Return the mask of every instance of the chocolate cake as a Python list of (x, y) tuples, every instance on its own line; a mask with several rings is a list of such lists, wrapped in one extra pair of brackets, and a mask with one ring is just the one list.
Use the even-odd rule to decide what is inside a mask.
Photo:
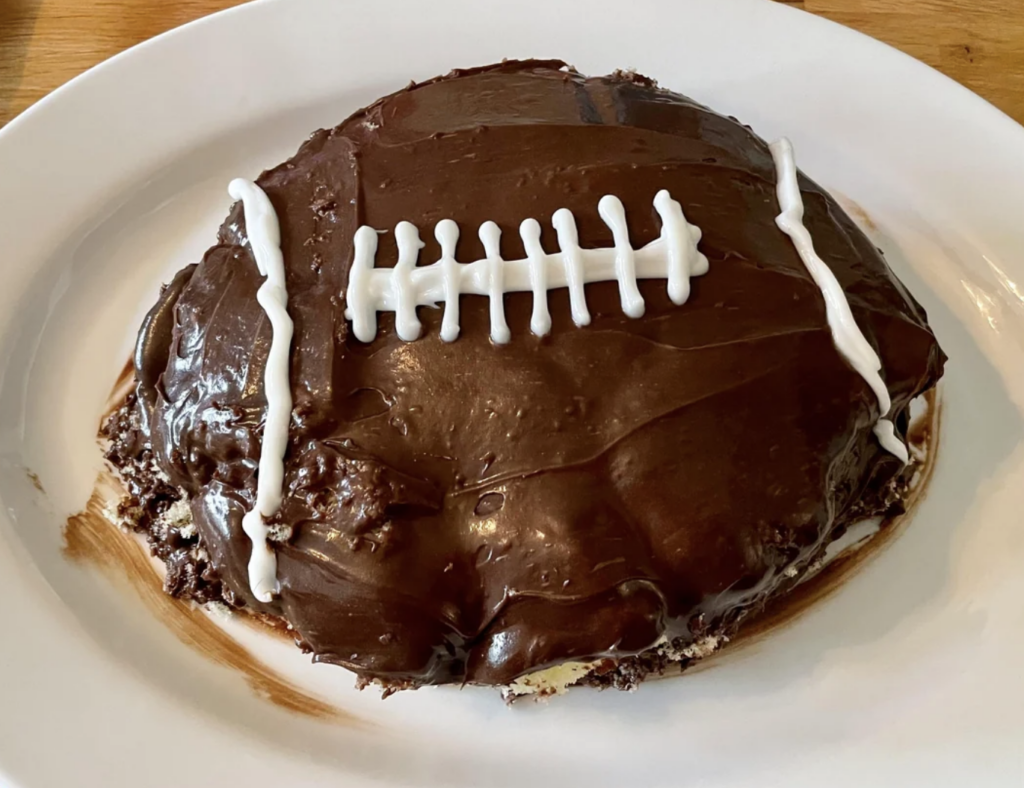
[(120, 510), (167, 565), (167, 593), (287, 622), (302, 649), (392, 690), (431, 684), (471, 682), (527, 693), (578, 682), (630, 688), (650, 672), (707, 655), (781, 593), (852, 523), (900, 510), (910, 472), (905, 447), (909, 402), (936, 385), (945, 360), (922, 310), (836, 201), (796, 169), (788, 142), (769, 146), (746, 127), (632, 72), (588, 79), (560, 62), (524, 61), (458, 71), (396, 92), (309, 139), (290, 160), (231, 190), (238, 197), (209, 252), (167, 284), (142, 326), (135, 356), (136, 389), (107, 422), (108, 456), (129, 491)]

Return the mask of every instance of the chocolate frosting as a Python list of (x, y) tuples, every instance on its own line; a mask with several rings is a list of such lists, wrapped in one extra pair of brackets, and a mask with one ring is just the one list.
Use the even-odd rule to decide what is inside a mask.
[[(787, 237), (776, 227), (775, 169), (767, 145), (744, 126), (632, 73), (587, 79), (558, 62), (525, 61), (461, 71), (400, 91), (357, 113), (335, 129), (315, 132), (292, 159), (257, 179), (279, 214), (294, 336), (291, 366), (294, 407), (277, 553), (281, 594), (269, 605), (251, 597), (246, 569), (251, 548), (240, 519), (254, 504), (270, 326), (255, 297), (261, 280), (246, 240), (242, 209), (236, 204), (202, 263), (182, 270), (142, 327), (136, 357), (140, 419), (159, 467), (188, 495), (201, 540), (225, 586), (254, 611), (286, 618), (318, 658), (385, 681), (506, 683), (525, 672), (560, 662), (638, 653), (665, 637), (684, 643), (731, 625), (785, 583), (785, 568), (807, 562), (850, 520), (883, 510), (901, 464), (881, 449), (870, 429), (879, 416), (876, 397), (834, 348), (821, 296)], [(558, 251), (550, 217), (563, 206), (575, 214), (583, 247), (613, 245), (596, 204), (607, 193), (623, 200), (634, 246), (655, 240), (661, 228), (651, 201), (666, 188), (700, 229), (710, 266), (683, 307), (670, 303), (663, 280), (640, 282), (647, 315), (635, 321), (622, 314), (616, 282), (587, 285), (592, 324), (575, 327), (566, 290), (550, 292), (553, 331), (541, 339), (530, 333), (531, 294), (508, 294), (504, 300), (513, 341), (503, 347), (490, 342), (487, 299), (463, 296), (460, 339), (448, 345), (438, 339), (441, 309), (420, 309), (423, 338), (407, 344), (394, 335), (394, 314), (381, 314), (379, 334), (370, 345), (355, 341), (343, 313), (355, 229), (364, 223), (381, 230), (377, 266), (395, 263), (394, 225), (402, 219), (416, 223), (426, 244), (420, 263), (439, 259), (432, 225), (446, 217), (460, 225), (459, 260), (484, 257), (475, 230), (487, 219), (500, 225), (504, 258), (524, 257), (517, 226), (528, 216), (541, 221), (545, 250)], [(881, 255), (828, 194), (801, 175), (807, 228), (847, 294), (857, 321), (881, 357), (899, 434), (906, 433), (908, 402), (937, 382), (944, 359), (921, 309), (889, 270)]]

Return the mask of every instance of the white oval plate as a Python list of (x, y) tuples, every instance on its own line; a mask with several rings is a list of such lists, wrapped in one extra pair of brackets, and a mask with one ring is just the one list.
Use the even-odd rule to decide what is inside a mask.
[[(493, 5), (455, 0), (350, 3), (278, 1), (249, 5), (187, 26), (116, 57), (62, 88), (0, 132), (0, 500), (0, 772), (15, 786), (431, 785), (458, 786), (564, 785), (1019, 786), (1024, 775), (1024, 549), (1022, 463), (1024, 384), (1024, 130), (980, 99), (917, 62), (850, 31), (763, 0), (601, 1), (575, 6), (528, 0)], [(365, 721), (357, 726), (322, 722), (286, 712), (253, 696), (241, 678), (181, 645), (139, 602), (61, 556), (61, 525), (86, 502), (99, 464), (94, 432), (107, 392), (127, 356), (134, 330), (162, 280), (203, 253), (227, 208), (226, 183), (285, 159), (309, 133), (413, 79), (512, 56), (563, 57), (590, 74), (631, 66), (751, 124), (764, 136), (791, 135), (805, 171), (866, 209), (894, 268), (928, 309), (950, 361), (945, 388), (943, 447), (930, 492), (907, 532), (826, 603), (763, 642), (690, 677), (647, 684), (635, 695), (581, 691), (546, 705), (505, 708), (494, 692), (445, 688), (400, 694), (381, 704), (375, 692), (357, 693), (347, 672), (317, 665), (280, 642), (252, 646), (286, 676)], [(27, 471), (37, 473), (46, 494), (33, 487)]]

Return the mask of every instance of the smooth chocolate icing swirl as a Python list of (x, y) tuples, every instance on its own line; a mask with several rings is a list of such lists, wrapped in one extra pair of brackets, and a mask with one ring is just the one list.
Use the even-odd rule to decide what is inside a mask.
[[(386, 97), (332, 130), (316, 132), (292, 159), (258, 178), (280, 218), (294, 339), (291, 366), (294, 412), (279, 522), (291, 536), (277, 544), (280, 596), (267, 605), (251, 598), (246, 571), (250, 548), (240, 518), (252, 507), (264, 412), (263, 377), (272, 331), (254, 296), (261, 280), (247, 244), (241, 207), (235, 206), (201, 264), (181, 271), (143, 324), (136, 357), (141, 421), (159, 465), (188, 495), (203, 544), (225, 585), (254, 610), (287, 618), (318, 658), (388, 681), (506, 683), (522, 673), (559, 662), (640, 652), (665, 636), (683, 641), (730, 626), (782, 584), (786, 567), (810, 560), (838, 528), (883, 508), (900, 464), (874, 440), (877, 398), (834, 348), (822, 299), (788, 238), (776, 227), (775, 171), (767, 145), (745, 127), (633, 74), (587, 79), (555, 62), (527, 61), (457, 72)], [(439, 259), (432, 225), (446, 217), (460, 223), (459, 259), (483, 257), (475, 229), (489, 218), (500, 225), (505, 258), (524, 256), (516, 227), (528, 216), (541, 221), (545, 250), (557, 251), (551, 215), (564, 206), (576, 215), (582, 247), (611, 246), (611, 234), (596, 212), (599, 197), (613, 193), (624, 202), (634, 244), (652, 242), (661, 228), (651, 200), (667, 188), (702, 232), (710, 267), (683, 307), (670, 303), (662, 280), (640, 282), (647, 314), (637, 321), (623, 315), (616, 282), (587, 285), (590, 326), (573, 325), (567, 291), (551, 291), (552, 332), (541, 340), (530, 333), (531, 294), (505, 296), (510, 344), (491, 343), (487, 298), (463, 296), (460, 339), (448, 345), (438, 339), (441, 309), (419, 309), (423, 338), (407, 344), (394, 334), (394, 314), (382, 314), (376, 340), (364, 345), (349, 335), (344, 298), (356, 229), (364, 223), (381, 230), (377, 266), (395, 263), (394, 225), (402, 219), (416, 223), (426, 244), (421, 260)], [(882, 362), (898, 433), (906, 433), (908, 402), (937, 382), (944, 360), (923, 313), (849, 217), (814, 182), (801, 178), (807, 226)]]

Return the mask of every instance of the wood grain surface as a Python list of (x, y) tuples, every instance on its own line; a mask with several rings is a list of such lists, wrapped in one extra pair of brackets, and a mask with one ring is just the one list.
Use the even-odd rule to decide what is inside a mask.
[[(240, 0), (0, 0), (0, 127), (43, 96), (81, 72), (128, 47), (195, 18), (238, 4)], [(891, 44), (941, 70), (995, 104), (1020, 122), (1024, 122), (1024, 0), (777, 0), (788, 5), (838, 21)]]

